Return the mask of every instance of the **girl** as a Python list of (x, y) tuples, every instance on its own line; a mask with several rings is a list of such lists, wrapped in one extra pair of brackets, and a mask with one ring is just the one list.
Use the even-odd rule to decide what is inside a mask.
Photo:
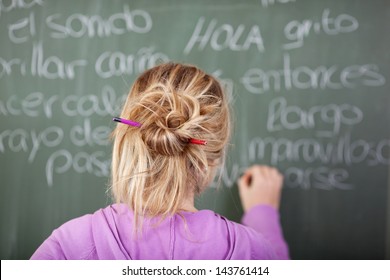
[(95, 213), (71, 220), (55, 230), (33, 255), (31, 259), (284, 259), (288, 258), (288, 250), (281, 231), (278, 210), (283, 177), (276, 169), (265, 166), (254, 166), (248, 169), (238, 182), (244, 213), (241, 224), (233, 222), (209, 210), (196, 210), (193, 198), (203, 192), (214, 177), (217, 167), (222, 165), (230, 131), (230, 117), (227, 101), (217, 80), (194, 66), (169, 63), (157, 66), (143, 73), (134, 83), (122, 110), (121, 117), (113, 119), (119, 122), (113, 133), (112, 184), (111, 189), (117, 203)]

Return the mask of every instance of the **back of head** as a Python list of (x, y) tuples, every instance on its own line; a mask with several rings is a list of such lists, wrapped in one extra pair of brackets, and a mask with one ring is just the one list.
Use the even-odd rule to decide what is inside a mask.
[[(136, 219), (139, 215), (159, 216), (164, 217), (179, 211), (181, 203), (191, 194), (199, 194), (210, 181), (214, 167), (223, 158), (230, 133), (230, 124), (228, 104), (220, 85), (216, 79), (194, 66), (170, 63), (157, 66), (143, 73), (134, 83), (125, 103), (120, 117), (141, 123), (141, 127), (135, 127), (119, 124), (113, 132), (114, 142), (112, 165), (112, 191), (117, 202), (126, 203), (134, 211)], [(189, 143), (189, 139), (205, 139), (208, 145), (197, 145)]]

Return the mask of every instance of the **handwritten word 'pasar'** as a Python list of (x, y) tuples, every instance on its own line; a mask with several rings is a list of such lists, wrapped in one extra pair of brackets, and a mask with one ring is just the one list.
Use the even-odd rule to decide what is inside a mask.
[(78, 152), (73, 154), (69, 151), (65, 149), (61, 149), (51, 154), (48, 159), (45, 167), (46, 181), (48, 186), (51, 187), (54, 185), (54, 174), (65, 174), (73, 170), (79, 174), (86, 173), (91, 174), (97, 177), (107, 177), (109, 174), (111, 161), (106, 153), (102, 151), (95, 151), (90, 154), (86, 152)]

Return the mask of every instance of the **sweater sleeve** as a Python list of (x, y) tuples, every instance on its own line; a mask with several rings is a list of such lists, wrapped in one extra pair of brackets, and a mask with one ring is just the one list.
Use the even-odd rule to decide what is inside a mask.
[(269, 241), (270, 244), (273, 248), (278, 259), (289, 259), (288, 247), (283, 236), (281, 225), (279, 219), (279, 212), (274, 208), (270, 206), (266, 205), (257, 205), (246, 212), (242, 218), (242, 224), (247, 226), (253, 229), (264, 236), (265, 239)]
[(95, 247), (93, 243), (93, 239), (91, 229), (91, 215), (86, 215), (67, 222), (55, 230), (53, 232), (41, 245), (34, 253), (31, 258), (31, 260), (58, 260), (94, 259), (95, 257)]

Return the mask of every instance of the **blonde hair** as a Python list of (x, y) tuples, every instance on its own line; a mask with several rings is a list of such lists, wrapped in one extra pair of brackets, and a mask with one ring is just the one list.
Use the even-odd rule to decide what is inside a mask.
[[(191, 191), (195, 194), (201, 193), (212, 177), (212, 172), (217, 162), (224, 158), (225, 151), (230, 134), (230, 115), (227, 101), (218, 81), (195, 66), (172, 63), (167, 63), (155, 67), (141, 74), (134, 83), (126, 100), (120, 117), (141, 123), (141, 127), (134, 127), (122, 124), (118, 124), (112, 135), (114, 139), (112, 162), (112, 193), (117, 203), (126, 203), (133, 211), (136, 222), (142, 216), (159, 216), (163, 218), (180, 211), (180, 205)], [(197, 145), (188, 143), (191, 138), (206, 140), (208, 145)]]

